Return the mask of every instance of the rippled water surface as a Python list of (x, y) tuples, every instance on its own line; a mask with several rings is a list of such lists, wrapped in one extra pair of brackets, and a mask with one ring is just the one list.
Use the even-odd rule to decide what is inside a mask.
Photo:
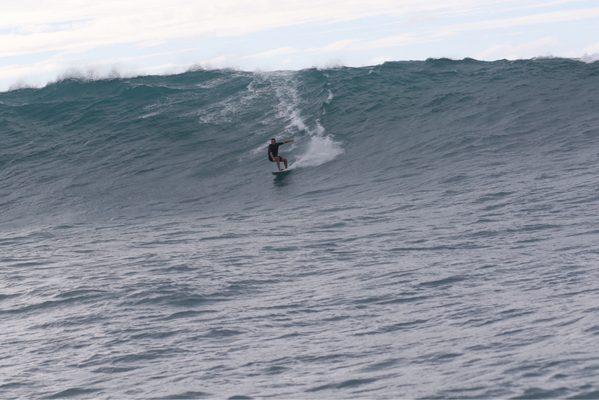
[[(424, 63), (388, 63), (379, 67), (255, 75), (228, 71), (200, 71), (176, 76), (93, 82), (61, 82), (44, 89), (0, 94), (0, 115), (5, 123), (1, 186), (3, 206), (0, 233), (0, 398), (380, 398), (599, 397), (599, 194), (599, 127), (596, 65), (562, 60), (487, 63), (435, 60)], [(283, 150), (296, 165), (294, 172), (273, 179), (263, 150), (267, 139), (280, 131), (297, 142)]]

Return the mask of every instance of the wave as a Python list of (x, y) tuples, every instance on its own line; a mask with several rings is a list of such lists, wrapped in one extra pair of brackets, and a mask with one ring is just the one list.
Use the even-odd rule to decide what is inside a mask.
[[(372, 199), (402, 191), (419, 189), (444, 190), (456, 184), (489, 185), (497, 175), (509, 186), (576, 165), (593, 157), (599, 123), (596, 112), (599, 64), (566, 59), (542, 59), (488, 62), (439, 59), (417, 62), (387, 62), (377, 66), (261, 73), (227, 70), (200, 70), (167, 76), (115, 77), (99, 80), (68, 78), (39, 89), (26, 88), (0, 93), (2, 204), (0, 214), (5, 221), (15, 224), (47, 221), (149, 216), (173, 213), (220, 212), (237, 209), (278, 207), (283, 201), (290, 206), (303, 206), (309, 193), (322, 193), (322, 202)], [(295, 139), (293, 145), (281, 148), (298, 170), (290, 177), (274, 186), (270, 172), (274, 166), (266, 160), (266, 146), (270, 137)]]

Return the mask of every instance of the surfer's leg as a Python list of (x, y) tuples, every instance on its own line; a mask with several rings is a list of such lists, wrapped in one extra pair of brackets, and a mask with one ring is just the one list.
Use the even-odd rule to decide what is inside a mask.
[(288, 167), (288, 162), (286, 158), (283, 158), (281, 157), (284, 164), (286, 170)]
[(280, 163), (281, 159), (281, 157), (274, 157), (274, 159), (275, 159), (278, 170), (281, 171)]

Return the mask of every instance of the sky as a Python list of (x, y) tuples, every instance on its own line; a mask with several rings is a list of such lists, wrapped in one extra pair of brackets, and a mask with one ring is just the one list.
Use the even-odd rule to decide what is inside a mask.
[(374, 65), (393, 60), (420, 60), (443, 57), (458, 59), (469, 57), (481, 60), (512, 59), (555, 56), (595, 60), (599, 51), (599, 0), (217, 0), (0, 0), (0, 90), (42, 85), (69, 76), (97, 77), (179, 73), (192, 67), (255, 70), (297, 69), (315, 67)]

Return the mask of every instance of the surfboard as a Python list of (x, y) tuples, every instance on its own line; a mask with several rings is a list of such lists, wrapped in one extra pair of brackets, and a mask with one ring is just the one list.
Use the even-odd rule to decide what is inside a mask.
[(280, 171), (276, 171), (272, 172), (273, 175), (278, 176), (283, 176), (290, 172), (291, 171), (288, 167), (288, 169)]

